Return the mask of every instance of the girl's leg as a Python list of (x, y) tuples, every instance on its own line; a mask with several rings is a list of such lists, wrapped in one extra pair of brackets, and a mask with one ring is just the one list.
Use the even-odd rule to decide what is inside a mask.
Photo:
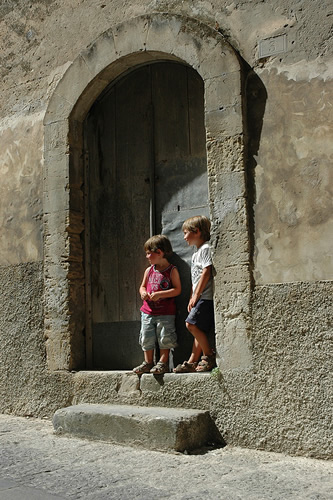
[(150, 350), (144, 351), (144, 359), (147, 363), (152, 364), (153, 364), (153, 360), (154, 350), (152, 349)]
[(166, 315), (158, 317), (157, 335), (159, 345), (160, 353), (160, 357), (159, 361), (169, 366), (169, 358), (170, 348), (177, 346), (177, 338), (175, 326), (175, 315)]
[(186, 322), (186, 327), (195, 338), (193, 345), (192, 352), (189, 362), (199, 361), (200, 356), (202, 349), (204, 356), (210, 356), (214, 353), (209, 344), (206, 334), (195, 325)]
[(164, 362), (162, 363), (168, 364), (169, 356), (170, 349), (160, 349), (160, 360), (158, 361)]

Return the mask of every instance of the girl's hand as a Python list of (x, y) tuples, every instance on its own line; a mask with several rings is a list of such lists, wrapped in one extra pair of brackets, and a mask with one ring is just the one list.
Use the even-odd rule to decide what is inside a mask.
[(143, 292), (142, 294), (141, 292), (141, 298), (144, 302), (144, 300), (149, 300), (149, 298), (150, 298), (148, 293), (147, 292)]
[(160, 292), (152, 292), (149, 297), (150, 300), (154, 302), (158, 301), (160, 298)]

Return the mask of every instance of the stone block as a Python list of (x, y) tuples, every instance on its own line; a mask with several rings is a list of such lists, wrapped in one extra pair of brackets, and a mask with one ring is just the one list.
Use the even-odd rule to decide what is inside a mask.
[[(59, 263), (59, 256), (61, 256), (61, 262), (67, 261), (70, 253), (70, 243), (69, 236), (67, 232), (63, 232), (59, 227), (56, 227), (51, 224), (46, 224), (44, 228), (48, 231), (45, 236), (45, 257), (48, 262)], [(56, 214), (47, 216), (48, 220), (57, 220)]]
[(64, 182), (61, 188), (61, 179), (57, 179), (57, 184), (60, 186), (54, 190), (54, 187), (50, 188), (47, 192), (44, 193), (44, 211), (49, 214), (61, 211), (65, 211), (69, 210), (70, 198), (69, 193), (69, 189), (65, 189)]
[(220, 252), (218, 249), (216, 254), (218, 257), (213, 261), (216, 262), (216, 269), (217, 273), (216, 280), (218, 280), (220, 275), (218, 270), (227, 268), (233, 266), (238, 266), (247, 265), (249, 262), (249, 249), (247, 233), (243, 232), (229, 232), (222, 233), (219, 242)]
[(73, 108), (73, 103), (67, 101), (65, 97), (57, 94), (57, 90), (52, 95), (52, 97), (49, 102), (44, 118), (44, 124), (49, 125), (53, 123), (66, 120), (70, 114)]
[(241, 92), (241, 81), (240, 70), (235, 72), (226, 74), (212, 78), (205, 79), (206, 112), (221, 110), (239, 103)]
[(53, 236), (57, 238), (56, 233), (64, 234), (64, 230), (68, 227), (69, 223), (69, 210), (62, 209), (62, 210), (55, 211), (51, 213), (46, 213), (44, 216), (44, 220), (45, 238), (49, 238)]
[(138, 17), (130, 20), (117, 26), (112, 29), (114, 44), (117, 58), (141, 51), (145, 51), (147, 43), (148, 27), (150, 23), (150, 18), (145, 16), (143, 17)]
[(138, 376), (132, 373), (123, 373), (121, 379), (121, 381), (118, 393), (120, 396), (123, 395), (125, 396), (129, 394), (135, 394), (140, 395), (140, 380)]
[(253, 361), (250, 341), (248, 337), (249, 323), (246, 315), (244, 314), (237, 315), (237, 317), (232, 319), (224, 319), (222, 323), (218, 313), (216, 315), (216, 323), (217, 329), (220, 333), (216, 337), (216, 348), (219, 355), (219, 364), (221, 371), (236, 370), (248, 370), (252, 368)]
[(85, 438), (109, 441), (115, 443), (165, 451), (182, 451), (200, 448), (217, 437), (217, 431), (208, 411), (185, 409), (179, 409), (155, 407), (144, 407), (129, 405), (82, 404), (57, 410), (54, 415), (53, 420), (54, 430), (59, 434), (68, 434)]
[(199, 69), (198, 70), (204, 80), (207, 78), (211, 78), (219, 76), (223, 76), (229, 73), (237, 72), (240, 68), (236, 53), (234, 51), (227, 42), (225, 42), (220, 34), (216, 33), (215, 37), (216, 43), (209, 43), (207, 39), (205, 45), (207, 51), (206, 56), (202, 58)]
[[(244, 311), (249, 312), (249, 305), (251, 301), (251, 287), (250, 283), (227, 283), (223, 288), (223, 294), (220, 296), (215, 298), (215, 304), (220, 310), (224, 312), (225, 316), (235, 317), (238, 313)], [(219, 286), (220, 290), (222, 290), (222, 286)]]
[(227, 200), (236, 200), (241, 198), (245, 198), (246, 194), (246, 189), (245, 176), (244, 172), (224, 172), (210, 179), (209, 188), (210, 186), (210, 195), (214, 203), (219, 202), (219, 201), (224, 202)]
[(206, 134), (208, 141), (213, 140), (220, 140), (222, 136), (230, 136), (239, 135), (243, 132), (242, 115), (242, 107), (240, 99), (235, 105), (226, 106), (222, 109), (211, 111), (205, 114), (205, 118)]
[[(78, 98), (89, 84), (95, 76), (87, 65), (83, 57), (80, 54), (73, 62), (62, 78), (55, 91), (56, 96), (64, 99), (73, 106), (74, 106)], [(49, 104), (53, 106), (53, 97), (52, 97)], [(68, 118), (70, 113), (66, 114)]]
[(64, 186), (69, 183), (69, 155), (65, 153), (56, 157), (51, 157), (53, 156), (47, 154), (47, 158), (44, 162), (44, 191), (48, 190), (52, 188), (59, 188)]
[(146, 51), (161, 51), (170, 54), (174, 54), (176, 50), (178, 36), (182, 27), (183, 21), (181, 18), (174, 16), (175, 17), (159, 15), (155, 15), (149, 25), (146, 41)]
[(112, 30), (109, 30), (105, 32), (94, 41), (92, 45), (82, 52), (81, 55), (93, 75), (98, 75), (117, 59), (114, 38)]
[(50, 371), (62, 370), (66, 370), (70, 369), (70, 338), (61, 338), (58, 331), (57, 334), (52, 341), (49, 337), (45, 344), (47, 357), (48, 367)]
[[(45, 290), (45, 299), (47, 299), (47, 306), (46, 315), (50, 318), (52, 314), (54, 318), (61, 312), (68, 312), (68, 303), (69, 293), (68, 284), (66, 280), (58, 281), (54, 279), (48, 279), (47, 287), (46, 285)], [(61, 317), (57, 318), (57, 324), (59, 325), (61, 322)], [(66, 326), (68, 323), (67, 318), (63, 322)]]
[(220, 235), (222, 230), (223, 232), (228, 231), (247, 232), (248, 228), (247, 221), (247, 207), (245, 198), (239, 198), (235, 199), (227, 199), (218, 201), (214, 201), (211, 205), (211, 215), (214, 222), (212, 230)]
[[(73, 405), (75, 405), (87, 402), (92, 403), (103, 403), (101, 404), (117, 401), (118, 395), (122, 386), (121, 396), (132, 395), (136, 391), (140, 394), (138, 384), (139, 386), (139, 378), (132, 373), (130, 374), (122, 371), (88, 371), (83, 370), (74, 374), (73, 382), (74, 386), (74, 392), (75, 396), (72, 402)], [(131, 376), (132, 376), (131, 380), (126, 380)]]
[(245, 168), (244, 163), (244, 144), (243, 137), (242, 134), (230, 137), (226, 136), (222, 138), (224, 140), (211, 140), (207, 141), (207, 166), (209, 175), (214, 176), (221, 172), (236, 171), (244, 171)]
[(230, 283), (249, 283), (250, 277), (249, 265), (245, 264), (226, 267), (224, 266), (222, 258), (222, 253), (216, 253), (214, 259), (214, 265), (216, 269), (217, 275), (215, 282), (215, 290), (218, 295), (221, 286), (221, 293), (223, 289), (223, 285)]
[(46, 124), (44, 128), (44, 141), (45, 159), (49, 161), (52, 158), (65, 156), (68, 151), (68, 136), (69, 128), (68, 121), (64, 120)]

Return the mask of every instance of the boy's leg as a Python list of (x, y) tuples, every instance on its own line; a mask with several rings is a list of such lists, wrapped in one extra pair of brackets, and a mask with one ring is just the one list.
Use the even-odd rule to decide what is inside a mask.
[[(200, 358), (201, 350), (205, 356), (210, 356), (214, 353), (209, 344), (206, 334), (195, 325), (190, 323), (186, 322), (186, 327), (195, 338), (192, 350), (191, 358), (195, 358), (190, 362), (196, 361)], [(197, 345), (195, 344), (197, 340)]]
[(202, 353), (202, 349), (197, 339), (195, 337), (193, 342), (192, 349), (192, 350), (188, 363), (193, 364), (193, 363), (197, 363), (200, 358)]

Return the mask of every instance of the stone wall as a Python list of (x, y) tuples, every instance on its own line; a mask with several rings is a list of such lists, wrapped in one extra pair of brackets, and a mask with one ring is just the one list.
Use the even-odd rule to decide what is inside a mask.
[[(49, 0), (31, 2), (6, 0), (0, 4), (1, 45), (0, 112), (0, 209), (1, 225), (0, 248), (0, 342), (0, 411), (20, 415), (49, 416), (59, 407), (78, 402), (138, 402), (142, 404), (162, 404), (210, 409), (228, 443), (327, 458), (333, 456), (329, 438), (332, 359), (330, 352), (332, 329), (332, 201), (330, 162), (332, 155), (332, 65), (331, 6), (329, 1), (316, 2), (315, 13), (312, 0), (289, 1), (225, 0), (189, 2), (170, 1), (102, 2), (95, 0)], [(243, 70), (244, 142), (222, 152), (238, 173), (244, 166), (235, 151), (245, 150), (247, 181), (247, 209), (249, 240), (241, 249), (232, 234), (219, 233), (220, 213), (213, 214), (215, 244), (220, 256), (216, 263), (221, 275), (217, 279), (217, 327), (220, 374), (200, 378), (167, 376), (162, 386), (151, 377), (143, 377), (140, 387), (135, 376), (122, 373), (75, 373), (51, 370), (46, 361), (44, 310), (44, 242), (49, 236), (43, 227), (45, 177), (43, 120), (54, 91), (67, 70), (83, 51), (113, 26), (156, 12), (176, 14), (197, 21), (220, 33), (239, 54)], [(251, 279), (235, 278), (233, 287), (225, 288), (224, 277), (235, 273), (223, 256), (231, 254), (235, 244), (239, 255), (244, 251), (251, 258), (243, 270)], [(285, 52), (259, 57), (261, 42), (268, 39), (273, 53), (276, 41), (286, 41)], [(212, 204), (218, 199), (224, 203), (223, 187), (212, 184)], [(57, 302), (62, 300), (55, 279), (53, 291)], [(218, 165), (218, 156), (210, 159)]]

